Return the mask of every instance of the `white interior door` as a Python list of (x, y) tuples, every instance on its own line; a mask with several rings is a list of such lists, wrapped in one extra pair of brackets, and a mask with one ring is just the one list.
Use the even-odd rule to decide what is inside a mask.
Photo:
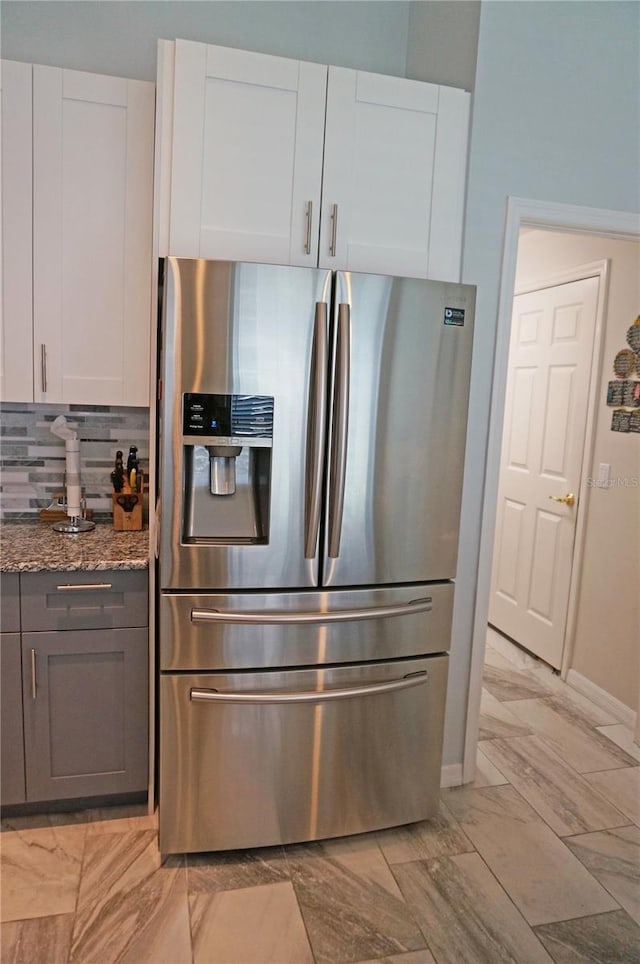
[(514, 301), (501, 461), (489, 620), (490, 624), (557, 669), (561, 667), (571, 576), (576, 521), (580, 498), (580, 479), (586, 428), (587, 406), (599, 286), (599, 278), (588, 278), (515, 296)]

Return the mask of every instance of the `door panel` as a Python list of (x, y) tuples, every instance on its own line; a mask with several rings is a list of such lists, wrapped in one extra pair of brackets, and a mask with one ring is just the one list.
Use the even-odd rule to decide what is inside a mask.
[[(556, 668), (561, 667), (571, 575), (573, 550), (586, 422), (586, 401), (588, 394), (599, 283), (595, 277), (516, 296), (514, 304), (498, 501), (491, 598), (489, 620), (492, 625)], [(574, 506), (555, 501), (571, 493), (577, 498)]]
[(1, 713), (0, 730), (1, 748), (0, 801), (3, 806), (22, 803), (26, 800), (25, 793), (24, 739), (23, 727), (21, 646), (20, 633), (1, 632), (0, 637), (0, 707)]
[(328, 75), (322, 210), (319, 258), (320, 266), (350, 270), (455, 281), (459, 280), (466, 162), (469, 94), (465, 91), (399, 78), (331, 66)]
[(163, 675), (160, 683), (161, 729), (159, 846), (162, 852), (185, 852), (263, 846), (346, 835), (426, 819), (438, 809), (442, 735), (448, 656), (436, 656), (423, 660), (395, 661), (344, 667), (235, 674)]
[[(163, 511), (160, 570), (162, 588), (249, 589), (316, 586), (318, 573), (316, 548), (305, 559), (307, 454), (312, 362), (316, 303), (326, 304), (330, 296), (330, 272), (268, 265), (169, 259), (165, 281), (164, 394), (161, 422), (161, 492)], [(183, 446), (182, 398), (184, 393), (265, 396), (273, 402), (273, 435), (269, 451), (270, 485), (260, 538), (251, 541), (248, 527), (242, 529), (243, 508), (239, 504), (244, 488), (231, 495), (211, 495), (209, 490), (210, 464), (206, 446)], [(191, 472), (198, 485), (198, 520), (186, 534), (184, 492), (189, 490), (185, 466), (187, 456), (199, 470)], [(214, 519), (216, 512), (231, 527), (237, 517), (237, 540), (232, 530), (218, 531)], [(254, 460), (251, 493), (262, 471)], [(203, 503), (211, 503), (211, 524), (207, 523)], [(247, 445), (238, 459), (238, 475), (247, 468), (242, 462)]]
[[(446, 579), (455, 577), (475, 294), (472, 288), (435, 282), (343, 273), (337, 275), (335, 305), (350, 304), (350, 373), (344, 494), (338, 551), (331, 543), (333, 521), (339, 509), (335, 495), (341, 481), (335, 420), (331, 430), (329, 482), (326, 504), (327, 520), (323, 581), (326, 586), (374, 584)], [(464, 310), (464, 324), (445, 324), (447, 307)], [(333, 385), (334, 409), (339, 398), (339, 371)]]
[(151, 308), (151, 250), (154, 84), (38, 65), (34, 67), (34, 128), (33, 161), (34, 206), (33, 263), (34, 362), (35, 402), (148, 405), (148, 366), (140, 361), (148, 357)]
[(0, 63), (1, 131), (2, 158), (0, 177), (1, 209), (2, 213), (0, 319), (0, 400), (19, 402), (33, 402), (32, 229), (32, 65), (3, 59)]
[(175, 45), (174, 137), (173, 142), (170, 253), (176, 256), (307, 265), (316, 265), (326, 79), (326, 66), (212, 45), (178, 40)]
[(22, 633), (24, 726), (25, 730), (27, 799), (31, 801), (66, 799), (146, 790), (148, 755), (148, 632), (146, 628), (92, 631)]

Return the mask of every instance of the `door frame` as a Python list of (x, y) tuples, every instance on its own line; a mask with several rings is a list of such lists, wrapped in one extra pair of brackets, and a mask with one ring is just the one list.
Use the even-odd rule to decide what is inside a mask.
[[(513, 297), (591, 278), (598, 278), (598, 292), (589, 377), (589, 385), (586, 405), (587, 413), (580, 469), (580, 480), (587, 477), (593, 454), (595, 426), (598, 399), (597, 384), (602, 359), (605, 316), (609, 287), (609, 259), (604, 259), (582, 264), (553, 275), (514, 288)], [(575, 532), (571, 561), (572, 568), (567, 606), (563, 648), (560, 675), (564, 680), (570, 665), (574, 647), (574, 635), (577, 616), (578, 589), (580, 581), (590, 489), (586, 489), (579, 494), (576, 517)], [(509, 371), (511, 324), (510, 319), (508, 335), (507, 364), (505, 376), (505, 396), (503, 402), (503, 422), (501, 426), (501, 444), (504, 424), (506, 395), (506, 381)], [(500, 464), (498, 470), (498, 485), (500, 478)], [(513, 298), (511, 311), (513, 314)]]
[[(519, 236), (521, 228), (527, 226), (566, 232), (580, 233), (624, 240), (640, 241), (640, 217), (632, 213), (508, 196), (507, 201), (495, 344), (493, 379), (484, 484), (484, 492), (473, 626), (462, 782), (470, 782), (474, 776), (479, 724), (480, 705), (491, 579), (491, 573), (496, 514), (512, 312)], [(585, 451), (592, 452), (593, 440), (593, 436), (586, 440)], [(593, 413), (591, 405), (588, 426), (593, 426)], [(600, 290), (598, 303), (605, 293)]]

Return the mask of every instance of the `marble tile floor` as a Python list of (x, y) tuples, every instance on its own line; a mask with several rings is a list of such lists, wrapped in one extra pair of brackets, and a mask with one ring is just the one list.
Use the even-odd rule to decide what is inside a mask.
[(640, 770), (638, 748), (622, 724), (565, 686), (542, 665), (512, 663), (502, 654), (488, 648), (476, 779), (471, 785), (442, 791), (440, 813), (432, 821), (357, 837), (253, 851), (159, 857), (155, 819), (140, 809), (99, 810), (3, 820), (1, 837), (1, 960), (3, 964), (369, 964), (530, 964), (587, 962), (637, 964), (640, 958)]

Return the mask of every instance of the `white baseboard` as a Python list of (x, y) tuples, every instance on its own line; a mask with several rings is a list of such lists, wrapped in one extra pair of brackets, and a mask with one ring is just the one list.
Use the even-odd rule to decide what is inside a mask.
[(633, 731), (635, 730), (637, 716), (636, 712), (587, 678), (573, 669), (569, 669), (566, 678), (567, 684), (579, 692)]
[(463, 768), (462, 764), (450, 764), (448, 765), (444, 765), (441, 769), (441, 788), (446, 788), (460, 786), (463, 784)]

